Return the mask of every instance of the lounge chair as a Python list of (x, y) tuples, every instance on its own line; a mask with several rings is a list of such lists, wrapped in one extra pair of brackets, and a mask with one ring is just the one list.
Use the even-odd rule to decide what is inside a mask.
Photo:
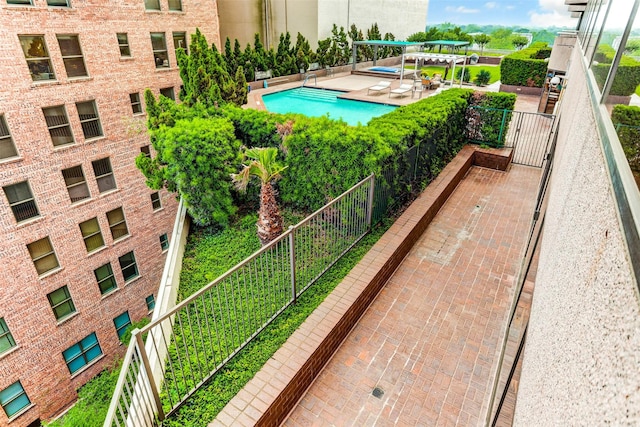
[(389, 98), (391, 97), (391, 94), (398, 94), (402, 98), (405, 93), (412, 91), (413, 87), (413, 84), (401, 84), (398, 88), (391, 90), (390, 89)]
[(390, 89), (391, 83), (392, 82), (386, 81), (380, 81), (379, 83), (373, 86), (368, 88), (367, 96), (372, 91), (377, 92), (381, 92), (387, 89)]

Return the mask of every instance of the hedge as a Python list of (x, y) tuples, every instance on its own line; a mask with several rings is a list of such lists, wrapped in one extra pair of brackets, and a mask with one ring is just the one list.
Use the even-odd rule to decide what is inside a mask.
[[(619, 65), (610, 91), (610, 95), (621, 96), (629, 96), (633, 94), (640, 83), (640, 62), (631, 57), (623, 55)], [(614, 58), (616, 53), (614, 49), (607, 45), (599, 47), (594, 56), (594, 62), (592, 69), (596, 82), (601, 90), (603, 88)]]
[(617, 130), (617, 133), (626, 156), (632, 170), (636, 172), (640, 172), (640, 107), (635, 106), (617, 105), (613, 108), (612, 115), (612, 121)]
[(501, 83), (508, 85), (536, 87), (542, 87), (546, 78), (548, 64), (543, 60), (550, 57), (551, 49), (545, 43), (534, 43), (529, 47), (513, 53), (504, 57), (500, 64), (501, 79)]

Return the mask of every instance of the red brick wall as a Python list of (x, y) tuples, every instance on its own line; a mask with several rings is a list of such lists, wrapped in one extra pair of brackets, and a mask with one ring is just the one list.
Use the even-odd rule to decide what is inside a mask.
[[(149, 190), (134, 163), (141, 147), (150, 143), (145, 130), (145, 115), (132, 115), (129, 93), (139, 92), (142, 101), (144, 88), (150, 88), (157, 94), (160, 88), (173, 86), (177, 96), (180, 84), (171, 32), (185, 31), (189, 36), (199, 27), (210, 42), (220, 46), (216, 3), (212, 0), (183, 0), (183, 12), (169, 12), (167, 0), (160, 0), (162, 12), (145, 12), (143, 0), (122, 0), (117, 2), (98, 0), (72, 1), (72, 8), (47, 8), (45, 0), (34, 0), (34, 6), (14, 6), (0, 2), (0, 111), (4, 116), (19, 152), (19, 159), (0, 162), (0, 187), (28, 180), (40, 212), (40, 218), (17, 224), (4, 193), (0, 190), (0, 266), (0, 317), (4, 317), (18, 347), (0, 356), (0, 391), (19, 379), (34, 406), (12, 422), (10, 426), (23, 426), (38, 418), (48, 419), (75, 401), (77, 389), (125, 350), (119, 343), (112, 319), (127, 309), (133, 322), (147, 315), (145, 296), (156, 294), (165, 257), (160, 248), (159, 234), (171, 233), (177, 205), (174, 195), (161, 190), (163, 210), (152, 211)], [(53, 82), (32, 82), (17, 34), (44, 34), (57, 79)], [(72, 378), (60, 353), (95, 331), (105, 357)], [(89, 76), (70, 81), (67, 77), (55, 34), (78, 34)], [(75, 140), (74, 144), (53, 148), (41, 107), (65, 105)], [(25, 245), (49, 235), (62, 269), (43, 278), (39, 278)], [(102, 139), (84, 141), (75, 103), (95, 99), (104, 135)], [(71, 205), (60, 169), (81, 165), (91, 194), (90, 199)], [(76, 315), (58, 325), (45, 295), (64, 285), (68, 286), (77, 310)], [(106, 247), (88, 256), (77, 224), (94, 217), (98, 219)], [(90, 161), (110, 157), (118, 189), (100, 195)], [(155, 70), (149, 32), (165, 32), (171, 68)], [(113, 243), (105, 212), (121, 206), (124, 211), (130, 236)], [(92, 270), (110, 261), (119, 289), (103, 298)], [(117, 258), (132, 250), (135, 255), (141, 277), (125, 285)], [(120, 59), (116, 32), (127, 32), (132, 58)], [(7, 425), (7, 416), (0, 410), (0, 425)]]

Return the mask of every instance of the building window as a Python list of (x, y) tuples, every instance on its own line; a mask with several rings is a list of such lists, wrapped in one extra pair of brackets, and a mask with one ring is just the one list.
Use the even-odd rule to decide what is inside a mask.
[(47, 0), (47, 4), (48, 6), (59, 7), (70, 7), (70, 3), (69, 0)]
[(179, 49), (183, 49), (185, 53), (189, 54), (188, 53), (188, 47), (187, 43), (186, 32), (174, 32), (173, 35), (174, 47), (176, 51), (176, 58), (177, 56), (177, 52)]
[(43, 112), (52, 141), (54, 146), (59, 146), (69, 144), (74, 142), (73, 134), (72, 132), (64, 105), (43, 108)]
[(139, 114), (143, 112), (139, 93), (131, 93), (130, 95), (129, 93), (131, 105), (133, 113), (134, 114)]
[(114, 241), (129, 234), (127, 226), (122, 207), (120, 207), (111, 211), (107, 212), (107, 217), (112, 236)]
[(59, 268), (59, 264), (54, 250), (50, 241), (49, 237), (46, 237), (26, 245), (29, 251), (33, 262), (38, 273), (40, 275)]
[(169, 88), (164, 88), (160, 89), (160, 94), (165, 97), (170, 99), (175, 100), (174, 89), (173, 87), (167, 87)]
[(168, 2), (169, 10), (174, 11), (182, 11), (182, 1), (180, 0), (168, 0)]
[(85, 139), (97, 138), (103, 136), (103, 134), (96, 106), (95, 101), (86, 101), (88, 102), (76, 103), (76, 105)]
[(160, 1), (158, 0), (145, 0), (145, 9), (148, 10), (161, 10), (160, 5)]
[(10, 418), (17, 414), (22, 410), (30, 406), (31, 403), (19, 380), (17, 381), (0, 392), (0, 404), (3, 408), (8, 418)]
[(32, 0), (7, 0), (7, 4), (20, 5), (32, 5)]
[(125, 282), (127, 282), (135, 278), (139, 275), (134, 254), (132, 251), (120, 257), (119, 258), (119, 262)]
[(57, 35), (57, 38), (62, 56), (66, 72), (69, 78), (86, 76), (88, 75), (79, 41), (78, 35)]
[(127, 327), (131, 325), (130, 317), (128, 311), (126, 311), (113, 319), (114, 325), (119, 339), (121, 340), (127, 329)]
[(165, 33), (150, 33), (152, 46), (156, 68), (164, 68), (169, 67), (169, 63), (166, 42)]
[(162, 251), (166, 251), (169, 247), (169, 244), (168, 237), (167, 233), (165, 233), (159, 236), (160, 244)]
[(102, 355), (102, 353), (96, 334), (94, 332), (79, 342), (62, 352), (63, 356), (71, 374), (74, 374)]
[(12, 348), (16, 345), (15, 341), (4, 319), (5, 318), (0, 318), (0, 354), (1, 354), (8, 350)]
[(74, 167), (62, 170), (62, 174), (64, 178), (71, 202), (75, 203), (90, 197), (90, 193), (83, 173), (82, 167), (79, 165)]
[(12, 185), (3, 187), (4, 191), (17, 222), (20, 222), (40, 215), (34, 198), (32, 194), (31, 190), (27, 181), (26, 181)]
[(63, 319), (76, 312), (76, 310), (72, 299), (67, 286), (64, 286), (48, 294), (47, 297), (57, 320), (59, 321)]
[(131, 56), (127, 33), (117, 33), (117, 38), (121, 57), (129, 57)]
[(54, 80), (56, 79), (55, 75), (43, 35), (33, 35), (29, 36), (19, 36), (20, 43), (24, 53), (31, 76), (33, 81)]
[(104, 242), (99, 225), (97, 218), (93, 218), (79, 224), (83, 239), (88, 253), (93, 251), (104, 246)]
[(145, 298), (145, 302), (147, 307), (149, 311), (152, 311), (155, 307), (155, 299), (153, 293)]
[(5, 120), (4, 115), (0, 115), (0, 159), (4, 159), (13, 157), (17, 156), (17, 151), (10, 133), (9, 129)]
[(106, 294), (113, 290), (117, 288), (117, 284), (112, 270), (111, 264), (108, 263), (94, 270), (94, 272), (98, 285), (102, 295)]
[(162, 207), (160, 197), (158, 192), (155, 192), (150, 195), (153, 210), (155, 211), (161, 209)]
[(100, 193), (102, 193), (116, 188), (116, 184), (113, 172), (111, 166), (109, 158), (106, 158), (94, 161), (92, 163), (93, 168), (97, 183)]
[(151, 157), (150, 148), (149, 144), (144, 146), (140, 147), (140, 152), (144, 154), (147, 157)]

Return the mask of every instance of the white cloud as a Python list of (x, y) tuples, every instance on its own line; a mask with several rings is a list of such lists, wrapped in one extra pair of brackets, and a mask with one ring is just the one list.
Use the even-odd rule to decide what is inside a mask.
[(485, 8), (490, 9), (494, 9), (499, 5), (495, 2), (488, 2), (486, 3), (485, 4)]
[(561, 26), (573, 27), (577, 24), (577, 20), (575, 18), (571, 18), (567, 5), (565, 5), (564, 0), (538, 0), (539, 7), (537, 11), (530, 11), (529, 13), (531, 25), (541, 27), (556, 26), (563, 27)]
[(514, 10), (515, 8), (515, 6), (511, 5), (505, 7), (507, 8), (505, 9), (510, 10)]
[(471, 14), (478, 13), (481, 11), (478, 9), (472, 9), (462, 6), (455, 7), (447, 6), (445, 9), (446, 11), (456, 13)]

